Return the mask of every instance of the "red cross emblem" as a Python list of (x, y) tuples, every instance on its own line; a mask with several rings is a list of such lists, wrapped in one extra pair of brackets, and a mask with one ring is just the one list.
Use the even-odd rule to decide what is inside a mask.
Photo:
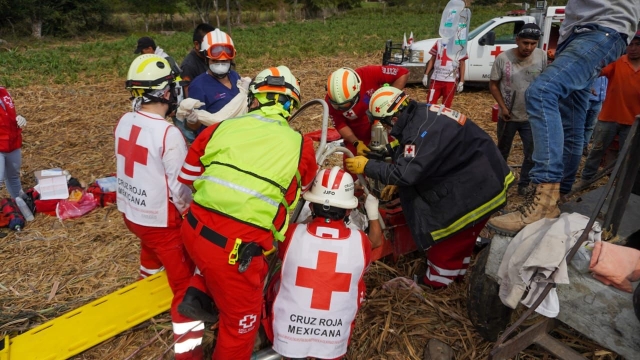
[(415, 157), (415, 144), (409, 144), (405, 145), (404, 153), (404, 157)]
[(492, 51), (491, 51), (490, 55), (496, 57), (503, 52), (504, 51), (502, 51), (500, 46), (496, 46), (494, 50)]
[(352, 88), (354, 91), (355, 91), (357, 87), (355, 86), (357, 85), (353, 85)]
[(447, 56), (447, 52), (445, 47), (442, 51), (441, 55), (438, 59), (441, 61), (440, 64), (442, 66), (446, 66), (447, 62), (452, 60)]
[(318, 251), (317, 269), (302, 267), (298, 267), (295, 286), (310, 288), (312, 289), (311, 309), (330, 310), (331, 299), (333, 292), (349, 292), (352, 274), (348, 273), (340, 273), (335, 271), (337, 262), (337, 253), (322, 251)]
[(123, 138), (118, 138), (118, 155), (122, 155), (124, 157), (125, 165), (124, 171), (127, 176), (132, 178), (134, 173), (134, 166), (136, 162), (147, 166), (148, 149), (142, 146), (136, 144), (141, 128), (133, 124), (128, 141)]
[(378, 113), (380, 112), (380, 107), (375, 107), (375, 112)]

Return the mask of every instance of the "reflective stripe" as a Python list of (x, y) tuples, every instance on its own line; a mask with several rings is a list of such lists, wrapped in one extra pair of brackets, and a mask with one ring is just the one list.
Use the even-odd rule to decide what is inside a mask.
[(471, 259), (470, 257), (465, 257), (463, 260), (463, 264), (469, 264)]
[(506, 201), (506, 191), (508, 187), (515, 179), (512, 173), (511, 172), (505, 177), (503, 190), (491, 200), (470, 212), (453, 223), (449, 226), (445, 228), (437, 230), (431, 233), (433, 240), (437, 241), (457, 232), (466, 226), (466, 225), (483, 217), (498, 206)]
[(196, 267), (194, 273), (194, 275), (201, 275), (201, 273), (198, 267)]
[(430, 269), (428, 269), (426, 275), (426, 276), (428, 280), (446, 285), (452, 284), (451, 283), (454, 281), (445, 277), (440, 276), (431, 274), (430, 271)]
[(185, 163), (183, 164), (183, 168), (189, 171), (195, 172), (199, 172), (202, 171), (202, 167), (200, 166), (195, 166)]
[(247, 116), (252, 117), (260, 121), (266, 122), (269, 123), (276, 123), (280, 125), (282, 125), (282, 122), (280, 121), (264, 117), (261, 116), (256, 114), (247, 114)]
[(464, 270), (460, 270), (460, 276), (462, 276), (466, 274), (467, 270), (468, 269), (462, 269)]
[(279, 205), (279, 203), (256, 191), (231, 183), (215, 177), (211, 176), (202, 175), (197, 178), (199, 180), (207, 180), (232, 189), (243, 192), (247, 194), (255, 197), (267, 203), (272, 206), (277, 208)]
[(140, 268), (140, 272), (143, 272), (148, 275), (152, 275), (164, 270), (165, 269), (164, 266), (159, 267), (161, 268), (155, 269), (149, 269), (141, 265)]
[(197, 339), (188, 339), (183, 342), (179, 342), (174, 344), (174, 350), (175, 354), (180, 354), (189, 352), (193, 350), (197, 347), (201, 345), (202, 341), (202, 337)]
[(180, 177), (186, 180), (194, 181), (199, 177), (196, 175), (190, 175), (183, 172), (181, 172), (179, 176)]
[(461, 270), (459, 269), (455, 270), (451, 270), (443, 269), (433, 264), (431, 261), (427, 260), (427, 265), (431, 268), (432, 268), (438, 272), (438, 274), (445, 276), (450, 276), (454, 277), (459, 275)]
[(192, 322), (179, 323), (173, 322), (172, 325), (174, 334), (178, 335), (182, 335), (188, 332), (193, 331), (199, 331), (204, 330), (204, 323), (201, 321), (190, 321)]

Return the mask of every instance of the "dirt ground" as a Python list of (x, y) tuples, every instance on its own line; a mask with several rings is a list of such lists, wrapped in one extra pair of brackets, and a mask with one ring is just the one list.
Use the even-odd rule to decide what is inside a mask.
[[(21, 233), (10, 231), (7, 237), (0, 239), (0, 334), (13, 336), (132, 283), (137, 278), (139, 246), (138, 241), (125, 227), (117, 209), (113, 206), (97, 209), (82, 218), (60, 222), (57, 218), (39, 214)], [(35, 185), (34, 171), (57, 167), (65, 168), (76, 178), (86, 183), (115, 172), (113, 129), (120, 116), (130, 108), (129, 94), (124, 90), (124, 79), (105, 79), (102, 83), (70, 86), (35, 86), (11, 90), (19, 112), (29, 120), (24, 133), (22, 180), (25, 189)], [(426, 290), (430, 312), (417, 312), (401, 293), (388, 293), (382, 297), (381, 282), (397, 276), (412, 276), (424, 260), (411, 256), (396, 263), (377, 263), (372, 266), (367, 279), (369, 297), (386, 303), (405, 331), (381, 340), (380, 336), (385, 330), (384, 324), (374, 325), (370, 332), (363, 331), (371, 327), (371, 307), (360, 315), (348, 359), (420, 359), (427, 339), (435, 335), (455, 347), (457, 359), (484, 359), (492, 346), (476, 334), (466, 316), (466, 282), (441, 291)], [(172, 358), (169, 315), (165, 313), (78, 355), (73, 359), (149, 359)], [(301, 80), (303, 101), (323, 97), (326, 78), (331, 71), (342, 66), (354, 67), (379, 63), (379, 55), (366, 58), (318, 58), (287, 64)], [(463, 93), (456, 95), (453, 106), (478, 123), (495, 139), (495, 123), (491, 123), (491, 106), (494, 102), (487, 89), (468, 86)], [(581, 352), (593, 359), (616, 358), (613, 354), (584, 339), (580, 339), (566, 330), (565, 340)], [(292, 126), (306, 133), (320, 128), (320, 107), (315, 107), (296, 120)], [(531, 349), (521, 354), (520, 359), (551, 359), (543, 350)], [(422, 86), (412, 86), (407, 89), (412, 98), (423, 101), (427, 93)], [(520, 142), (516, 141), (509, 164), (520, 164), (522, 159)], [(521, 200), (511, 188), (509, 209)], [(214, 332), (207, 331), (204, 345), (210, 348), (214, 338)], [(261, 69), (238, 69), (242, 75), (253, 76)], [(265, 58), (264, 67), (280, 64), (271, 64)], [(7, 196), (6, 190), (2, 190), (0, 196)]]

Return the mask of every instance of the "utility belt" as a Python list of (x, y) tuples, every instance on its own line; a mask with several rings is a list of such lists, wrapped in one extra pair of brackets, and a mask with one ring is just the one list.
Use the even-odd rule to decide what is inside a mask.
[[(275, 251), (275, 247), (269, 253), (264, 253), (263, 249), (257, 242), (243, 242), (241, 239), (237, 238), (233, 244), (233, 246), (230, 251), (228, 263), (230, 265), (234, 265), (238, 262), (238, 271), (241, 273), (245, 272), (248, 268), (253, 258), (258, 256), (267, 255)], [(198, 231), (198, 226), (200, 226), (199, 235), (214, 244), (226, 250), (230, 239), (220, 234), (198, 221), (193, 214), (189, 211), (186, 216), (187, 221), (194, 230)]]

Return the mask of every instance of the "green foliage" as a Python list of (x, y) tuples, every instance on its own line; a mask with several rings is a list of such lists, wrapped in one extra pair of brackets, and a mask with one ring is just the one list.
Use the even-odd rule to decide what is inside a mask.
[[(264, 66), (263, 62), (266, 57), (273, 65), (294, 63), (297, 59), (313, 57), (339, 57), (345, 54), (352, 56), (382, 55), (386, 39), (401, 41), (403, 34), (413, 32), (415, 40), (436, 37), (441, 13), (432, 9), (374, 7), (368, 6), (327, 18), (326, 23), (321, 20), (311, 20), (234, 28), (232, 36), (238, 51), (237, 64), (240, 74), (251, 77)], [(125, 38), (105, 37), (70, 43), (57, 40), (29, 41), (18, 49), (0, 53), (0, 84), (13, 87), (35, 84), (62, 83), (66, 84), (99, 82), (105, 77), (118, 77), (124, 80), (130, 63), (136, 57), (133, 53), (138, 37), (146, 35), (151, 36), (166, 52), (180, 62), (192, 47), (190, 31), (167, 36), (154, 33), (149, 34), (135, 33)], [(502, 14), (491, 8), (473, 7), (472, 28), (494, 17)]]

